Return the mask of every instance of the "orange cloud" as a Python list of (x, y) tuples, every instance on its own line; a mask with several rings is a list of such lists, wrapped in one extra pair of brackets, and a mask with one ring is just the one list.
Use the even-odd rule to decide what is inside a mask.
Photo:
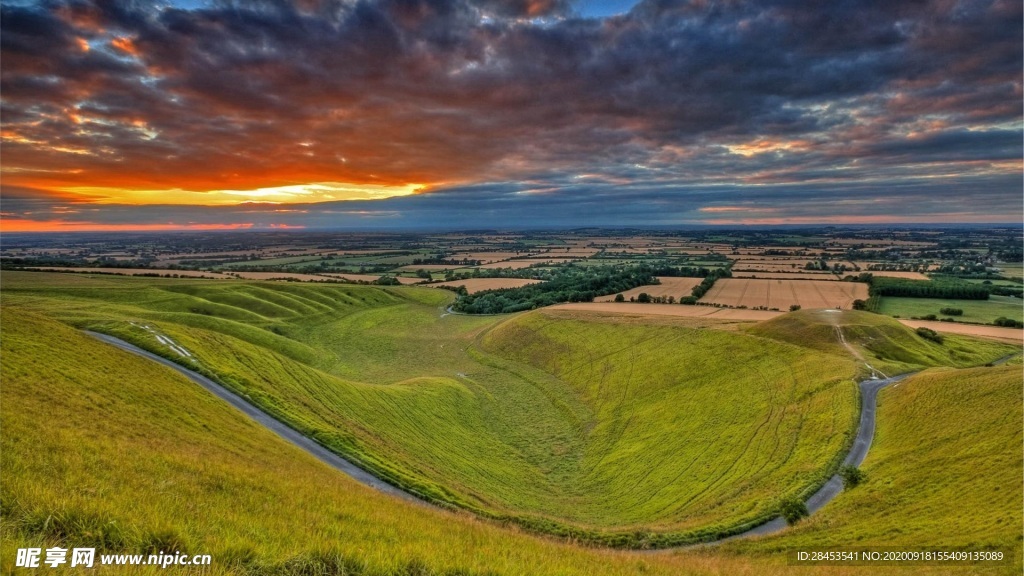
[(111, 46), (124, 53), (131, 56), (136, 57), (140, 56), (140, 51), (132, 39), (125, 37), (116, 37), (110, 42)]

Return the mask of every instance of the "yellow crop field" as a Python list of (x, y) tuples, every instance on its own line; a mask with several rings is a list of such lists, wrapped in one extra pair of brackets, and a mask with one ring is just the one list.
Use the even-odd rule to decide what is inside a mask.
[(805, 309), (822, 308), (850, 308), (855, 299), (868, 299), (868, 288), (866, 284), (847, 282), (838, 282), (810, 280), (758, 279), (729, 278), (718, 280), (705, 296), (701, 298), (701, 302), (730, 306), (763, 307), (785, 310), (792, 305), (798, 305)]

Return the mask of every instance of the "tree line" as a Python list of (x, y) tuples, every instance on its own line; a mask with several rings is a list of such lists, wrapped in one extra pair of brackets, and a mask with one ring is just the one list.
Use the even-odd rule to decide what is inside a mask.
[(659, 284), (652, 267), (644, 266), (621, 268), (601, 266), (597, 267), (563, 267), (557, 269), (557, 273), (545, 282), (514, 288), (490, 290), (471, 294), (462, 294), (452, 306), (455, 311), (470, 314), (496, 314), (517, 312), (565, 302), (588, 302), (599, 296), (625, 291), (642, 285)]
[(983, 285), (964, 283), (948, 283), (932, 280), (912, 280), (908, 279), (880, 277), (875, 276), (871, 281), (870, 292), (871, 297), (879, 296), (930, 298), (976, 300), (988, 300), (990, 293), (990, 287)]

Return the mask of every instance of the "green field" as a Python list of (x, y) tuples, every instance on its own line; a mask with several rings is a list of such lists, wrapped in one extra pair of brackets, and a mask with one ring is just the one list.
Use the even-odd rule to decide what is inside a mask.
[[(555, 320), (538, 313), (511, 318), (441, 315), (452, 294), (438, 290), (258, 282), (208, 282), (9, 273), (4, 275), (5, 305), (50, 314), (78, 326), (116, 335), (204, 371), (282, 419), (385, 478), (429, 499), (450, 503), (494, 517), (507, 517), (538, 529), (625, 545), (656, 541), (663, 532), (671, 541), (719, 533), (773, 513), (779, 498), (804, 492), (820, 482), (855, 426), (854, 362), (780, 343), (772, 345), (742, 333), (669, 326), (653, 327)], [(194, 355), (195, 361), (181, 359), (143, 326), (173, 340)], [(534, 353), (558, 344), (556, 363)], [(723, 397), (730, 401), (722, 408), (711, 404)]]
[[(729, 545), (742, 552), (768, 551), (784, 548), (811, 549), (822, 546), (877, 544), (899, 547), (1000, 547), (1015, 550), (1015, 562), (997, 573), (1021, 574), (1022, 481), (1024, 462), (1020, 448), (1022, 441), (1022, 371), (1018, 365), (962, 370), (930, 370), (882, 391), (879, 397), (878, 425), (874, 444), (862, 468), (868, 481), (844, 494), (833, 503), (786, 534), (766, 541)], [(975, 573), (971, 568), (962, 568), (965, 573)]]
[[(580, 320), (542, 311), (508, 317), (472, 317), (442, 313), (453, 295), (446, 291), (397, 287), (96, 277), (7, 272), (2, 284), (7, 308), (48, 314), (75, 326), (116, 335), (210, 375), (284, 421), (390, 481), (426, 498), (553, 533), (620, 546), (661, 545), (724, 534), (773, 515), (780, 499), (810, 493), (833, 472), (857, 423), (855, 377), (866, 374), (863, 364), (839, 344), (832, 324), (817, 322), (815, 311), (788, 315), (747, 332), (694, 328), (681, 325)], [(1009, 347), (953, 338), (945, 345), (932, 344), (883, 316), (847, 311), (839, 316), (847, 337), (875, 367), (893, 373), (921, 366), (982, 364), (1006, 353)], [(192, 355), (186, 358), (159, 341), (157, 335), (172, 340)]]
[(1018, 281), (1008, 280), (1001, 280), (997, 279), (993, 280), (980, 279), (976, 278), (960, 278), (957, 280), (964, 282), (975, 284), (988, 284), (996, 286), (1004, 286), (1020, 288), (1022, 287), (1022, 283)]
[[(511, 528), (482, 522), (462, 513), (445, 512), (407, 503), (366, 488), (278, 438), (172, 370), (109, 346), (51, 319), (5, 308), (0, 341), (4, 390), (0, 413), (4, 424), (0, 454), (4, 478), (0, 501), (0, 572), (12, 574), (17, 547), (97, 547), (98, 552), (151, 554), (163, 549), (212, 555), (211, 574), (351, 574), (371, 576), (560, 574), (568, 576), (598, 574), (629, 575), (640, 569), (652, 574), (715, 573), (744, 568), (746, 561), (642, 556), (581, 548), (524, 535)], [(102, 574), (169, 574), (168, 570), (119, 568), (93, 569)], [(40, 568), (47, 573), (83, 573), (65, 566), (63, 570)]]
[[(214, 554), (224, 562), (213, 572), (317, 574), (338, 553), (366, 574), (502, 574), (761, 573), (785, 566), (771, 544), (801, 535), (840, 545), (828, 536), (832, 524), (814, 525), (763, 541), (753, 558), (697, 551), (648, 556), (588, 550), (527, 536), (510, 527), (396, 501), (363, 488), (272, 436), (181, 377), (164, 368), (88, 338), (66, 324), (112, 333), (210, 373), (273, 413), (391, 480), (436, 499), (539, 528), (620, 545), (659, 541), (652, 533), (676, 537), (720, 531), (772, 511), (779, 498), (812, 489), (838, 455), (857, 415), (852, 377), (864, 369), (833, 336), (837, 324), (860, 356), (885, 367), (981, 364), (1020, 348), (959, 338), (932, 344), (883, 316), (847, 311), (827, 320), (814, 310), (790, 314), (748, 330), (695, 328), (671, 321), (645, 322), (543, 312), (501, 317), (441, 316), (450, 293), (425, 289), (5, 273), (3, 318), (2, 488), (3, 570), (9, 572), (14, 547), (50, 543), (90, 543), (116, 551), (175, 546)], [(1020, 503), (1020, 459), (999, 456), (1020, 442), (1020, 384), (1019, 366), (924, 374), (890, 391), (895, 399), (930, 378), (938, 381), (906, 401), (881, 401), (878, 446), (864, 466), (872, 480), (852, 496), (867, 494), (877, 479), (912, 474), (917, 487), (941, 464), (948, 475), (935, 499), (964, 485), (968, 462), (952, 467), (936, 455), (949, 442), (956, 454), (978, 445), (978, 461), (1001, 467), (994, 480), (1010, 498), (987, 503), (978, 491), (977, 517), (963, 525), (965, 533), (1003, 542), (1007, 502)], [(947, 524), (955, 509), (906, 497), (883, 509), (873, 499), (848, 506), (845, 493), (835, 504), (863, 510), (848, 532), (855, 541), (886, 545), (901, 508), (918, 514), (905, 533), (928, 536)], [(191, 352), (197, 361), (181, 357), (155, 340), (153, 329)], [(943, 426), (943, 412), (970, 427)], [(961, 394), (959, 404), (932, 390)], [(890, 467), (873, 469), (876, 455)], [(819, 574), (853, 573), (830, 567)], [(923, 471), (900, 468), (913, 460)], [(995, 395), (968, 394), (975, 387)]]
[(1018, 298), (992, 295), (988, 300), (966, 300), (900, 297), (884, 297), (880, 298), (879, 313), (903, 318), (922, 317), (933, 314), (941, 318), (951, 318), (940, 313), (941, 308), (961, 308), (964, 312), (963, 316), (950, 317), (958, 321), (989, 324), (1001, 316), (1019, 321), (1024, 320), (1024, 301)]

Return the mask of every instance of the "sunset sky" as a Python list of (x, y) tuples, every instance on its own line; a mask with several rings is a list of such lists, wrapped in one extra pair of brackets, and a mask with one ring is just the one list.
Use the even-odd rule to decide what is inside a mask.
[(2, 123), (0, 222), (1, 231), (260, 228), (446, 228), (744, 224), (1020, 222), (1022, 215), (1022, 5), (1020, 1), (672, 1), (457, 0), (67, 1), (39, 2), (4, 0), (0, 17), (0, 119)]

